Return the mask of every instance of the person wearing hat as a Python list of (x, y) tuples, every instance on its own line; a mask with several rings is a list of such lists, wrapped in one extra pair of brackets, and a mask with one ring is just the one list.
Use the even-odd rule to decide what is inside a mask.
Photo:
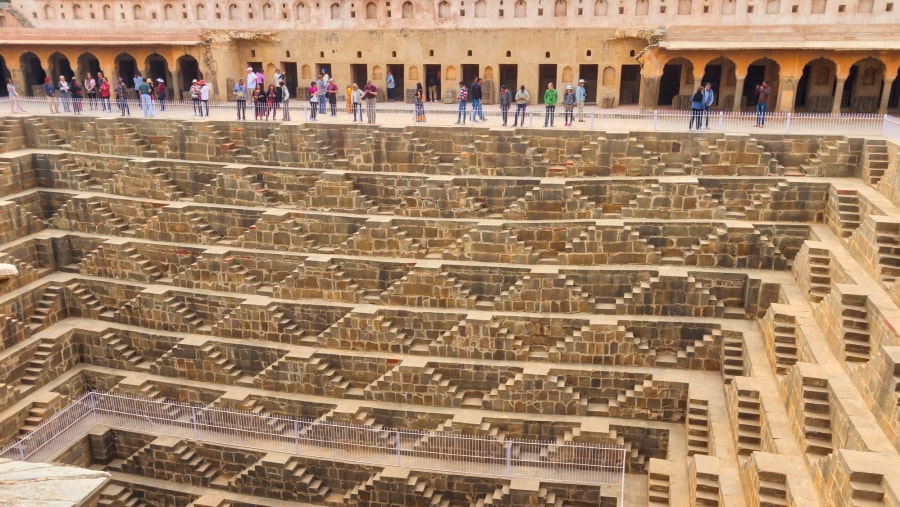
[(200, 86), (197, 79), (193, 79), (189, 90), (191, 97), (194, 112), (194, 116), (200, 116), (201, 112), (200, 95)]
[(257, 76), (252, 67), (248, 66), (247, 71), (246, 83), (249, 94), (258, 87)]
[(198, 83), (200, 87), (200, 98), (201, 116), (209, 116), (209, 108), (208, 104), (209, 98), (209, 87), (202, 78)]
[(64, 112), (70, 112), (70, 86), (66, 79), (64, 75), (59, 75), (59, 81), (56, 88), (58, 88), (60, 101), (62, 102)]
[(512, 100), (512, 95), (506, 84), (502, 84), (499, 96), (499, 103), (501, 112), (502, 120), (502, 126), (507, 126), (508, 117), (508, 113), (511, 106)]
[(584, 107), (586, 99), (585, 79), (580, 79), (577, 87), (575, 91), (575, 98), (578, 114), (578, 122), (584, 122)]
[(165, 111), (165, 102), (167, 89), (166, 88), (164, 80), (161, 77), (156, 79), (157, 84), (156, 91), (156, 96), (159, 103), (159, 107), (161, 112)]
[(574, 120), (575, 94), (571, 85), (566, 85), (565, 92), (563, 98), (565, 126), (572, 127)]
[(757, 85), (755, 89), (755, 94), (757, 97), (757, 104), (756, 127), (764, 127), (768, 99), (772, 92), (772, 90), (767, 80), (763, 80), (761, 84)]
[(49, 77), (45, 77), (43, 83), (42, 88), (45, 94), (49, 108), (51, 114), (59, 114), (59, 104), (58, 99), (56, 95), (56, 90), (51, 81)]
[(551, 126), (552, 128), (555, 114), (555, 106), (558, 100), (558, 92), (555, 90), (553, 82), (548, 82), (543, 98), (545, 106), (544, 127)]

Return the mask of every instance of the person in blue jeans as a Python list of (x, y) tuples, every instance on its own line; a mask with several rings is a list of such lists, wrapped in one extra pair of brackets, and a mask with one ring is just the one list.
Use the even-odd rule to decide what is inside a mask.
[(756, 86), (755, 93), (757, 96), (757, 106), (756, 123), (755, 127), (764, 127), (768, 99), (772, 91), (768, 81), (764, 80), (761, 84)]
[(477, 75), (473, 80), (473, 82), (469, 90), (469, 93), (472, 100), (472, 116), (471, 120), (473, 124), (479, 119), (482, 121), (486, 121), (484, 116), (482, 104), (483, 95), (481, 82), (483, 81)]
[(691, 130), (696, 122), (697, 131), (702, 128), (702, 123), (703, 113), (705, 109), (703, 90), (703, 87), (698, 87), (691, 98), (691, 117), (689, 125), (689, 130)]
[(458, 118), (456, 124), (465, 124), (466, 116), (466, 111), (468, 95), (468, 91), (464, 83), (460, 80), (459, 85), (458, 99), (459, 107)]

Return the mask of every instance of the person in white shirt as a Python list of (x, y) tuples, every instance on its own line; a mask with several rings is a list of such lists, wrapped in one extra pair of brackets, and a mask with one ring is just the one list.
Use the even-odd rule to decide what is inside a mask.
[(10, 110), (12, 113), (21, 112), (26, 112), (21, 106), (19, 100), (19, 95), (13, 83), (11, 78), (8, 78), (6, 82), (8, 95), (10, 102)]
[(283, 80), (280, 80), (279, 83), (282, 93), (283, 119), (283, 121), (290, 121), (289, 102), (290, 97), (290, 93), (288, 88), (285, 84)]
[[(208, 104), (209, 98), (209, 87), (204, 80), (200, 80), (198, 83), (200, 86), (200, 93), (201, 109), (205, 109), (205, 116), (209, 117), (209, 108)], [(201, 111), (201, 116), (204, 116), (203, 111)]]
[(252, 67), (247, 67), (247, 77), (246, 81), (247, 89), (247, 93), (250, 94), (257, 88), (257, 76)]

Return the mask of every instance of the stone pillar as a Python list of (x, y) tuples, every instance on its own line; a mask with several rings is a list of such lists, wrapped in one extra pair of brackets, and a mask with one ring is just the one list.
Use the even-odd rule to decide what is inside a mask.
[(834, 115), (839, 115), (841, 111), (841, 102), (843, 94), (845, 84), (847, 77), (846, 75), (844, 76), (836, 76), (836, 85), (833, 102), (832, 113)]
[(777, 100), (774, 111), (781, 112), (792, 112), (796, 94), (796, 87), (800, 77), (783, 76), (785, 77), (779, 77)]
[(889, 78), (885, 76), (884, 78), (881, 99), (878, 111), (879, 114), (887, 114), (888, 104), (890, 94), (895, 78)]
[(741, 112), (742, 95), (746, 76), (744, 75), (736, 75), (736, 81), (734, 95), (733, 112)]
[(661, 75), (652, 76), (654, 75), (641, 75), (641, 88), (639, 101), (640, 105), (643, 109), (655, 109), (658, 107), (659, 91), (659, 83)]

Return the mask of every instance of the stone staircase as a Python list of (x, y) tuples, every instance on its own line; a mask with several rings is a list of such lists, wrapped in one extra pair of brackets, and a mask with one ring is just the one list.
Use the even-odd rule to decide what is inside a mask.
[(889, 156), (885, 139), (867, 139), (863, 147), (863, 159), (862, 163), (863, 171), (863, 179), (873, 186), (878, 184), (885, 173), (889, 165)]
[(330, 487), (325, 485), (323, 480), (310, 472), (300, 459), (291, 459), (286, 465), (286, 469), (289, 475), (290, 480), (295, 490), (300, 490), (301, 498), (309, 502), (324, 502), (329, 495)]
[(41, 401), (34, 401), (28, 409), (28, 414), (24, 420), (23, 424), (19, 428), (19, 435), (24, 436), (33, 431), (48, 417), (51, 415), (51, 409), (48, 403)]
[(820, 301), (831, 292), (831, 277), (830, 272), (831, 256), (829, 251), (825, 248), (813, 248), (809, 248), (808, 261), (809, 290), (808, 295), (812, 302), (816, 303)]
[(97, 506), (100, 507), (150, 507), (139, 498), (134, 497), (133, 492), (126, 487), (117, 483), (110, 483), (101, 491)]
[(105, 343), (107, 350), (111, 351), (113, 357), (126, 362), (134, 369), (140, 371), (149, 371), (150, 367), (150, 363), (144, 360), (142, 356), (122, 338), (114, 332), (107, 332), (100, 336), (101, 341)]
[(52, 356), (59, 348), (56, 341), (50, 338), (42, 337), (31, 359), (27, 364), (23, 375), (20, 379), (20, 384), (24, 386), (35, 386), (42, 385), (46, 380), (45, 372), (51, 364)]
[(650, 459), (648, 469), (648, 495), (649, 507), (661, 507), (670, 505), (670, 480), (671, 472), (669, 462), (659, 459)]
[(827, 381), (805, 376), (802, 380), (803, 424), (802, 432), (804, 437), (802, 444), (803, 450), (807, 453), (823, 455), (829, 454), (833, 451), (829, 399), (829, 393)]
[(841, 336), (843, 344), (844, 359), (849, 362), (866, 362), (870, 360), (871, 356), (870, 331), (866, 306), (868, 298), (863, 294), (841, 294)]
[(182, 444), (175, 448), (173, 452), (178, 461), (186, 468), (191, 470), (190, 477), (192, 483), (194, 482), (203, 487), (209, 487), (215, 480), (219, 474), (219, 470), (215, 466), (200, 455), (189, 445)]
[(28, 318), (28, 325), (31, 331), (35, 332), (48, 326), (54, 323), (58, 320), (54, 314), (64, 310), (61, 306), (61, 298), (65, 293), (64, 287), (57, 285), (49, 285), (40, 298), (35, 302), (32, 314)]
[(169, 310), (169, 314), (177, 317), (182, 322), (188, 325), (190, 329), (199, 330), (204, 324), (203, 320), (194, 312), (183, 298), (178, 296), (170, 296), (163, 301), (167, 306)]
[(150, 283), (154, 283), (165, 277), (159, 266), (142, 255), (136, 248), (129, 247), (121, 250), (121, 254), (125, 256), (133, 265), (135, 269), (140, 271), (143, 275), (142, 280), (146, 280)]
[(130, 229), (128, 223), (114, 213), (108, 206), (97, 200), (90, 200), (87, 204), (87, 209), (92, 221), (88, 223), (96, 224), (98, 229), (97, 232), (119, 236), (126, 236), (135, 234)]
[(848, 242), (853, 233), (860, 227), (860, 209), (858, 192), (839, 192), (837, 194), (838, 200), (837, 204), (840, 221), (840, 226), (841, 238), (845, 243)]
[(732, 422), (736, 427), (736, 440), (738, 455), (749, 455), (756, 451), (761, 450), (762, 441), (761, 436), (761, 411), (760, 392), (751, 386), (733, 385), (728, 387), (733, 391), (729, 394), (733, 394), (737, 410), (736, 414), (737, 420)]
[(26, 146), (25, 132), (21, 122), (14, 119), (4, 119), (0, 121), (0, 146), (6, 147), (5, 151), (10, 151), (23, 148)]
[[(73, 297), (74, 301), (67, 300), (67, 304), (70, 314), (80, 312), (82, 317), (109, 321), (114, 320), (115, 316), (115, 312), (109, 309), (86, 287), (77, 281), (66, 284), (67, 293), (66, 297)], [(73, 313), (73, 306), (78, 310)]]
[(450, 507), (451, 503), (450, 499), (443, 498), (444, 495), (433, 488), (428, 480), (419, 477), (411, 473), (408, 478), (406, 484), (407, 489), (421, 497), (424, 504), (433, 507)]
[(320, 385), (329, 384), (334, 391), (334, 396), (355, 399), (364, 399), (364, 391), (368, 384), (360, 381), (355, 381), (345, 378), (341, 370), (326, 359), (322, 357), (316, 357), (309, 361), (309, 364), (315, 368), (315, 375), (321, 379)]
[(798, 360), (797, 349), (797, 340), (796, 317), (792, 315), (782, 314), (774, 315), (773, 322), (773, 339), (772, 348), (774, 353), (776, 374), (783, 375), (787, 373), (791, 366), (795, 364)]
[(148, 399), (159, 403), (155, 405), (159, 408), (153, 413), (161, 413), (171, 419), (177, 419), (184, 414), (181, 406), (168, 403), (170, 401), (153, 382), (147, 382), (139, 388), (138, 394)]
[(200, 352), (205, 355), (206, 359), (216, 365), (216, 368), (230, 377), (237, 382), (244, 374), (232, 360), (228, 358), (221, 348), (211, 343), (209, 343), (200, 348)]
[(886, 223), (877, 225), (875, 230), (876, 240), (878, 271), (878, 277), (886, 286), (900, 278), (900, 224), (894, 223)]
[(723, 332), (723, 347), (722, 370), (723, 380), (727, 385), (734, 376), (744, 375), (744, 348), (743, 337), (741, 333), (729, 332)]
[(695, 398), (689, 398), (688, 403), (688, 412), (686, 420), (687, 450), (687, 455), (692, 456), (695, 454), (709, 454), (709, 433), (710, 429), (708, 400), (704, 400)]
[(26, 136), (32, 138), (34, 146), (38, 148), (64, 150), (70, 150), (73, 148), (64, 140), (50, 127), (40, 119), (36, 117), (31, 117), (26, 124)]
[(188, 223), (191, 231), (199, 236), (199, 243), (202, 245), (213, 245), (221, 241), (224, 238), (208, 224), (205, 216), (194, 211), (183, 211), (183, 217)]

